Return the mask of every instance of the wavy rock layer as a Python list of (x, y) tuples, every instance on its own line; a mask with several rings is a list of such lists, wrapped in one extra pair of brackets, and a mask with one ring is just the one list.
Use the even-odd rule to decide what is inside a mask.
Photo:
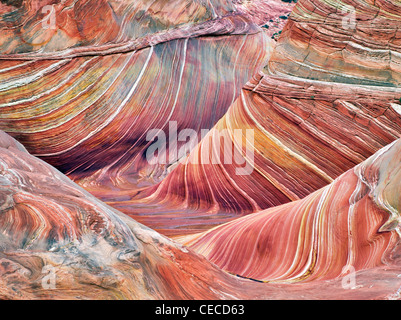
[[(22, 44), (15, 33), (21, 32), (39, 41), (43, 32), (51, 33), (52, 29), (34, 29), (46, 19), (40, 14), (34, 14), (45, 2), (28, 0), (20, 9), (3, 5), (0, 9), (0, 30), (6, 30), (1, 36), (0, 75), (0, 128), (15, 137), (31, 152), (77, 180), (85, 178), (85, 183), (97, 183), (113, 188), (120, 184), (135, 189), (138, 181), (146, 185), (152, 184), (164, 177), (167, 165), (150, 164), (144, 155), (150, 144), (145, 133), (152, 129), (160, 129), (168, 134), (168, 122), (176, 122), (178, 129), (191, 128), (200, 133), (200, 128), (211, 128), (223, 115), (239, 94), (241, 88), (266, 61), (268, 51), (255, 48), (269, 48), (267, 36), (244, 13), (238, 12), (228, 1), (226, 6), (217, 1), (209, 1), (204, 6), (201, 1), (100, 1), (58, 2), (53, 6), (56, 32), (51, 41), (38, 47)], [(105, 30), (99, 21), (113, 15)], [(24, 21), (25, 29), (21, 31), (20, 20)], [(174, 10), (173, 16), (165, 14)], [(62, 32), (64, 24), (68, 31)], [(6, 10), (14, 10), (12, 15)], [(12, 34), (16, 40), (10, 41)]]
[[(161, 227), (159, 222), (163, 220), (167, 234), (181, 234), (195, 232), (231, 219), (236, 216), (250, 213), (300, 199), (325, 186), (341, 175), (401, 136), (401, 90), (397, 81), (398, 59), (401, 53), (401, 44), (398, 40), (400, 13), (397, 7), (378, 2), (373, 5), (361, 1), (355, 14), (355, 24), (351, 30), (346, 13), (340, 13), (342, 7), (348, 8), (353, 2), (338, 2), (334, 3), (301, 1), (294, 10), (265, 70), (246, 84), (239, 97), (209, 135), (198, 146), (189, 157), (159, 184), (142, 191), (127, 203), (118, 200), (111, 203), (123, 211), (156, 228)], [(383, 25), (383, 37), (362, 35), (360, 30), (367, 30), (370, 22)], [(225, 154), (230, 154), (233, 148), (238, 162), (210, 164), (212, 155), (218, 153), (223, 160)], [(247, 165), (255, 167), (249, 175), (238, 175), (236, 169)], [(254, 130), (254, 144), (246, 146), (246, 133), (249, 129)], [(384, 57), (379, 52), (391, 57), (387, 64), (373, 62)], [(147, 205), (160, 214), (145, 215)], [(223, 143), (218, 139), (220, 133), (225, 138)], [(239, 129), (242, 137), (234, 133)]]
[(299, 2), (291, 14), (291, 18), (282, 34), (286, 41), (280, 41), (267, 68), (274, 74), (292, 76), (323, 81), (399, 87), (401, 83), (401, 32), (399, 28), (401, 21), (401, 5), (399, 1), (366, 1), (362, 0), (356, 1), (345, 0), (339, 1), (325, 1), (305, 0)]
[(391, 265), (398, 256), (393, 254), (399, 243), (401, 220), (400, 216), (401, 194), (400, 174), (401, 154), (401, 140), (384, 148), (367, 160), (341, 176), (328, 186), (313, 193), (304, 199), (246, 216), (186, 240), (186, 244), (199, 253), (203, 254), (211, 261), (225, 270), (243, 277), (266, 281), (280, 281), (293, 282), (330, 279), (345, 275), (351, 268), (355, 270), (372, 269), (384, 264)]
[(0, 43), (0, 51), (7, 58), (22, 58), (28, 55), (36, 58), (46, 56), (51, 57), (72, 54), (80, 55), (88, 51), (104, 51), (104, 49), (112, 50), (119, 47), (124, 47), (149, 41), (156, 43), (172, 34), (184, 36), (194, 23), (199, 23), (199, 29), (206, 29), (206, 32), (218, 32), (220, 28), (228, 27), (226, 23), (217, 20), (209, 24), (201, 24), (226, 15), (232, 14), (237, 11), (234, 5), (229, 1), (213, 0), (209, 1), (189, 0), (162, 0), (158, 1), (140, 0), (136, 1), (124, 0), (88, 0), (84, 1), (64, 0), (37, 0), (9, 1), (3, 0), (0, 4), (2, 39)]
[[(358, 287), (352, 290), (343, 288), (341, 279), (298, 284), (263, 284), (230, 276), (191, 250), (173, 242), (122, 214), (96, 199), (58, 171), (42, 161), (28, 154), (23, 146), (0, 131), (0, 299), (219, 299), (400, 299), (401, 278), (397, 277), (399, 270), (393, 266), (380, 267), (356, 273)], [(55, 275), (54, 284), (48, 276)]]
[[(201, 210), (212, 213), (228, 213), (224, 218), (231, 219), (229, 213), (244, 214), (275, 206), (292, 201), (301, 199), (331, 182), (340, 175), (401, 136), (401, 106), (398, 100), (401, 96), (401, 89), (377, 88), (339, 84), (319, 83), (285, 79), (272, 76), (262, 76), (248, 83), (238, 99), (223, 118), (185, 161), (159, 184), (141, 192), (132, 203), (152, 204), (173, 209), (175, 203), (183, 204), (190, 210)], [(246, 146), (246, 130), (254, 130), (254, 144)], [(232, 163), (224, 163), (224, 157), (231, 150), (236, 150)], [(247, 166), (252, 168), (250, 174), (238, 175), (236, 171)], [(217, 164), (211, 164), (215, 155), (222, 160)], [(202, 224), (203, 217), (195, 218), (191, 220)], [(240, 130), (240, 138), (233, 139), (236, 130)], [(182, 221), (176, 220), (171, 223), (184, 224), (187, 216)], [(153, 223), (154, 216), (150, 216), (146, 223)], [(121, 210), (126, 211), (121, 201)], [(220, 136), (222, 141), (218, 142)]]
[[(101, 202), (46, 163), (30, 155), (23, 146), (1, 131), (0, 133), (0, 298), (5, 299), (231, 299), (237, 296), (234, 292), (240, 281), (227, 275), (212, 265), (203, 258), (147, 228)], [(53, 267), (55, 279), (54, 288), (47, 288), (49, 271)], [(217, 278), (222, 284), (216, 284)], [(249, 295), (254, 294), (248, 289)]]

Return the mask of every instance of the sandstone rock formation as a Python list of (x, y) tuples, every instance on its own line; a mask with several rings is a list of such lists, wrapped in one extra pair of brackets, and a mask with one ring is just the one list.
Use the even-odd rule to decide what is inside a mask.
[[(0, 299), (7, 299), (234, 299), (400, 299), (399, 292), (401, 280), (395, 258), (388, 261), (395, 262), (356, 272), (356, 288), (344, 287), (342, 278), (334, 278), (323, 281), (318, 278), (313, 281), (296, 283), (261, 283), (229, 275), (190, 249), (168, 239), (101, 202), (46, 163), (30, 155), (23, 146), (4, 133), (0, 131), (0, 248)], [(355, 256), (368, 258), (360, 266), (372, 266), (378, 261), (377, 255), (392, 251), (394, 236), (388, 232), (382, 235), (367, 234), (367, 227), (372, 227), (380, 221), (396, 221), (375, 208), (366, 196), (354, 205), (356, 212), (360, 212), (361, 207), (370, 203), (371, 217), (361, 226), (354, 229), (360, 235), (350, 245), (355, 251)], [(387, 179), (382, 170), (386, 161), (399, 160), (399, 144), (365, 165), (359, 170), (377, 169), (383, 174), (382, 179)], [(382, 183), (378, 183), (374, 193), (379, 199), (382, 194), (387, 202), (383, 205), (397, 208), (399, 195), (397, 179), (392, 179), (394, 183), (381, 190)], [(366, 236), (375, 241), (364, 248), (357, 247)], [(250, 263), (258, 263), (259, 255), (253, 255)], [(397, 228), (395, 223), (388, 223), (386, 230)], [(393, 258), (399, 256), (399, 250), (397, 246), (393, 252)], [(387, 174), (395, 170), (398, 164), (394, 162)], [(255, 215), (255, 220), (267, 215), (263, 212)], [(329, 248), (319, 242), (320, 252)], [(320, 238), (326, 231), (318, 228)], [(359, 189), (361, 195), (366, 191), (366, 187)], [(390, 244), (383, 252), (384, 243)], [(198, 238), (198, 245), (204, 240)], [(251, 245), (251, 237), (246, 242)], [(376, 172), (371, 170), (372, 178)], [(329, 276), (335, 276), (334, 270)], [(354, 199), (358, 198), (355, 192)]]
[(134, 190), (137, 184), (148, 185), (160, 181), (164, 176), (169, 165), (177, 160), (173, 156), (166, 164), (150, 164), (146, 157), (146, 150), (152, 143), (146, 133), (153, 129), (159, 129), (168, 135), (168, 122), (176, 122), (178, 129), (189, 127), (198, 132), (203, 128), (211, 128), (223, 115), (239, 94), (241, 88), (266, 62), (269, 49), (269, 40), (261, 28), (229, 1), (189, 1), (185, 0), (165, 1), (60, 1), (48, 1), (31, 0), (22, 2), (20, 6), (0, 4), (0, 128), (15, 137), (33, 154), (45, 160), (75, 179), (81, 179), (88, 183), (97, 183), (113, 188), (117, 185), (127, 185)]
[[(400, 243), (401, 82), (401, 6), (399, 1), (300, 0), (289, 15), (294, 3), (275, 0), (100, 0), (0, 0), (0, 131), (0, 150), (0, 299), (401, 299)], [(148, 153), (160, 133), (169, 143), (149, 161)], [(351, 271), (354, 281), (351, 286), (344, 282)], [(49, 270), (56, 283), (47, 283)], [(184, 140), (195, 135), (195, 144)]]
[[(231, 299), (236, 296), (234, 289), (241, 281), (227, 275), (200, 256), (138, 223), (96, 199), (61, 173), (46, 163), (30, 155), (23, 146), (1, 131), (0, 133), (0, 299), (7, 299)], [(238, 296), (248, 295), (245, 291)], [(215, 279), (220, 279), (221, 283), (216, 283)], [(255, 295), (248, 289), (248, 294)], [(50, 275), (54, 276), (53, 284)]]
[[(168, 234), (183, 234), (202, 230), (232, 219), (236, 216), (247, 214), (302, 198), (332, 182), (337, 177), (401, 136), (401, 91), (398, 80), (401, 48), (398, 26), (401, 18), (397, 5), (391, 6), (378, 2), (373, 5), (363, 1), (354, 12), (343, 11), (353, 5), (351, 1), (327, 3), (318, 1), (302, 1), (295, 7), (265, 69), (245, 85), (239, 97), (217, 124), (207, 138), (203, 139), (190, 156), (159, 184), (143, 190), (127, 203), (118, 200), (113, 204), (134, 217), (148, 207), (161, 214), (138, 218), (144, 222), (159, 229), (158, 221), (165, 219), (168, 228), (162, 231)], [(222, 158), (233, 149), (239, 161), (226, 164), (223, 160), (216, 164), (199, 160), (219, 152)], [(246, 165), (254, 167), (249, 175), (238, 175), (235, 170)], [(246, 133), (249, 129), (254, 130), (254, 145), (246, 146)], [(242, 137), (234, 135), (236, 130), (240, 130)], [(220, 143), (219, 135), (226, 139)]]
[(351, 266), (354, 270), (370, 269), (386, 264), (399, 263), (398, 259), (401, 230), (400, 206), (401, 202), (400, 191), (401, 139), (385, 147), (360, 165), (342, 175), (329, 185), (311, 194), (306, 198), (240, 218), (199, 235), (187, 238), (185, 243), (225, 270), (244, 277), (265, 281), (284, 281), (289, 282), (310, 281), (318, 279), (331, 279), (345, 275)]

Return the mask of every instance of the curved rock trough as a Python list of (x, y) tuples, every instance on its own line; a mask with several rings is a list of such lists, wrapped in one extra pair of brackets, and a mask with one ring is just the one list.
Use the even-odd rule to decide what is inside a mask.
[(401, 77), (401, 5), (399, 1), (302, 0), (298, 1), (262, 0), (99, 0), (0, 0), (0, 299), (400, 299), (401, 286), (400, 249)]

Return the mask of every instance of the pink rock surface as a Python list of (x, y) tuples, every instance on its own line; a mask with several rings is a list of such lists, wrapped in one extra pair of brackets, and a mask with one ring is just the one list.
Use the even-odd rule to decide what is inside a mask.
[(401, 139), (384, 148), (364, 162), (341, 176), (328, 186), (315, 192), (303, 199), (240, 218), (199, 235), (182, 239), (186, 245), (205, 256), (211, 261), (228, 272), (245, 277), (267, 282), (296, 282), (333, 279), (347, 274), (351, 268), (355, 271), (377, 268), (381, 266), (400, 267), (398, 258), (400, 230), (400, 187)]
[[(147, 132), (153, 129), (168, 131), (168, 122), (176, 122), (178, 129), (189, 127), (198, 132), (203, 128), (211, 128), (223, 115), (238, 95), (242, 87), (267, 61), (270, 41), (261, 28), (244, 12), (239, 12), (230, 1), (135, 1), (44, 1), (33, 0), (23, 2), (20, 7), (1, 5), (0, 10), (0, 128), (16, 138), (33, 154), (40, 157), (77, 180), (114, 187), (127, 184), (134, 190), (138, 183), (150, 185), (160, 181), (165, 175), (170, 162), (163, 165), (151, 165), (144, 156), (151, 142), (147, 138)], [(49, 15), (53, 17), (54, 29), (43, 25), (48, 22)], [(24, 43), (23, 39), (29, 39), (37, 44)], [(106, 27), (101, 26), (106, 19)]]
[[(185, 0), (131, 1), (20, 1), (2, 0), (0, 6), (0, 127), (25, 145), (0, 132), (0, 297), (6, 299), (42, 298), (109, 299), (400, 299), (399, 198), (399, 178), (401, 122), (400, 56), (400, 4), (396, 1), (300, 1), (287, 20), (278, 15), (287, 16), (294, 4), (277, 1), (189, 1)], [(177, 162), (176, 158), (164, 164), (149, 162), (145, 155), (150, 143), (145, 134), (154, 128), (166, 132), (173, 121), (179, 130), (190, 128), (200, 137), (202, 129), (214, 129)], [(211, 163), (214, 154), (233, 156), (243, 164), (252, 164), (250, 174), (238, 175), (239, 163)], [(43, 269), (55, 267), (56, 291), (45, 290)], [(54, 168), (27, 153), (25, 148), (69, 175), (80, 187)], [(253, 143), (241, 149), (248, 128), (254, 133)], [(187, 248), (155, 232), (177, 237)], [(174, 150), (168, 149), (157, 157), (169, 156)], [(348, 283), (350, 270), (353, 283)], [(277, 38), (277, 45), (268, 39)]]
[[(174, 169), (163, 181), (136, 194), (127, 192), (123, 200), (110, 198), (110, 203), (126, 213), (168, 235), (180, 235), (199, 232), (240, 216), (300, 199), (325, 186), (341, 175), (401, 136), (401, 90), (397, 79), (401, 44), (398, 40), (398, 23), (401, 18), (396, 2), (393, 6), (380, 3), (371, 5), (361, 1), (359, 6), (350, 1), (333, 2), (301, 1), (295, 7), (267, 65), (244, 86), (239, 97), (206, 138), (202, 140), (189, 157)], [(230, 153), (233, 148), (242, 163), (253, 165), (253, 171), (248, 175), (239, 175), (235, 172), (240, 166), (234, 162), (211, 164), (210, 157), (214, 154), (221, 154), (220, 159)], [(245, 149), (246, 130), (254, 130), (254, 145)], [(382, 24), (383, 38), (371, 30), (370, 23), (377, 27)], [(242, 147), (239, 138), (234, 138), (236, 129), (242, 132)], [(105, 192), (94, 188), (93, 192), (102, 197)], [(349, 14), (355, 18), (354, 25), (349, 26)], [(341, 9), (356, 6), (355, 12)], [(224, 139), (224, 145), (219, 142), (219, 133)], [(371, 38), (366, 35), (368, 31), (372, 33)]]

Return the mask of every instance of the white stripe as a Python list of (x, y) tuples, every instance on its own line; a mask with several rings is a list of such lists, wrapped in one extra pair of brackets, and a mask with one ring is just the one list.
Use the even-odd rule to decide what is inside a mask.
[(313, 242), (311, 248), (309, 255), (308, 260), (303, 270), (296, 275), (286, 280), (293, 280), (306, 275), (309, 269), (313, 268), (312, 264), (313, 258), (318, 258), (318, 251), (319, 247), (318, 245), (320, 232), (319, 234), (319, 224), (322, 213), (323, 205), (333, 187), (333, 184), (331, 184), (324, 188), (318, 203), (316, 210), (315, 209), (316, 214), (314, 218), (311, 238)]
[(103, 129), (113, 121), (127, 103), (131, 98), (137, 87), (149, 63), (151, 57), (153, 53), (153, 45), (149, 51), (149, 54), (145, 63), (137, 79), (132, 87), (130, 91), (124, 100), (115, 111), (109, 118), (107, 121), (106, 121), (100, 126), (95, 130), (89, 133), (86, 137), (82, 139), (72, 146), (62, 151), (56, 153), (44, 154), (40, 154), (40, 156), (49, 156), (58, 155), (66, 152), (70, 150), (71, 150), (97, 133)]
[(10, 67), (4, 69), (0, 69), (0, 73), (2, 73), (10, 71), (18, 68), (21, 67), (28, 65), (32, 63), (34, 63), (34, 61), (28, 61), (24, 63), (23, 63)]
[(327, 181), (332, 183), (333, 179), (329, 176), (323, 171), (313, 164), (286, 146), (278, 139), (269, 132), (258, 122), (250, 111), (245, 101), (244, 95), (242, 91), (241, 93), (241, 100), (244, 106), (245, 110), (250, 117), (260, 130), (271, 140), (286, 153), (295, 158), (307, 166), (311, 168)]
[(70, 59), (68, 60), (63, 60), (56, 63), (28, 77), (21, 79), (16, 80), (9, 82), (3, 83), (5, 84), (0, 85), (0, 91), (4, 91), (20, 87), (28, 84), (37, 80), (41, 78), (45, 75), (59, 69), (59, 67), (68, 63), (72, 60)]
[[(16, 101), (9, 103), (4, 104), (0, 104), (0, 108), (2, 108), (9, 107), (28, 102), (32, 102), (38, 99), (55, 91), (64, 85), (64, 84), (69, 82), (71, 78), (72, 78), (82, 70), (83, 70), (88, 63), (97, 58), (97, 57), (84, 62), (78, 69), (67, 78), (66, 78), (62, 81), (56, 86), (49, 90), (41, 93), (35, 96), (33, 96), (29, 98)], [(58, 109), (54, 109), (48, 112), (49, 113), (50, 113)], [(40, 115), (46, 115), (47, 113), (43, 114)]]

